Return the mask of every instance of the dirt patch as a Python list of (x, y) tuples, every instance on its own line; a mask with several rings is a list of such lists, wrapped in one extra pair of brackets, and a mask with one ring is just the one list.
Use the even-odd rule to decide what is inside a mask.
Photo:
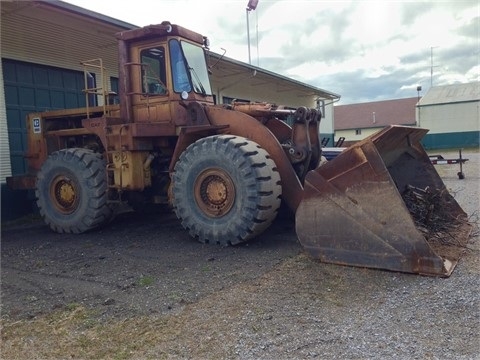
[(127, 213), (120, 216), (102, 230), (79, 235), (59, 234), (53, 233), (39, 221), (26, 227), (15, 227), (2, 231), (2, 257), (3, 315), (13, 319), (32, 318), (72, 304), (82, 304), (88, 307), (100, 306), (104, 315), (127, 316), (156, 313), (166, 313), (237, 282), (249, 280), (258, 276), (283, 260), (299, 253), (302, 249), (294, 237), (293, 222), (278, 224), (270, 229), (264, 241), (256, 241), (237, 247), (225, 247), (200, 244), (192, 239), (182, 228), (173, 214), (166, 212), (160, 214), (147, 214)]

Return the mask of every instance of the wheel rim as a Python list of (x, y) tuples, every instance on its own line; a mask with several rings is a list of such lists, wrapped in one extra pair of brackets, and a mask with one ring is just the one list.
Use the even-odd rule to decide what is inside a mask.
[(56, 209), (60, 212), (64, 214), (69, 214), (75, 211), (78, 205), (77, 186), (76, 182), (72, 179), (68, 177), (62, 175), (57, 177), (53, 180), (50, 188), (50, 192), (51, 198)]
[(216, 168), (213, 168), (202, 171), (195, 181), (194, 194), (195, 200), (200, 209), (208, 216), (216, 218), (223, 216), (229, 212), (235, 201), (235, 188), (234, 183), (228, 174), (228, 173), (221, 169)]

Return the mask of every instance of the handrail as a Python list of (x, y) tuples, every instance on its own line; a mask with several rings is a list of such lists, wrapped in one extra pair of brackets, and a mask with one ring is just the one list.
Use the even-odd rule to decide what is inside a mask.
[[(108, 76), (106, 68), (103, 65), (103, 61), (101, 58), (97, 58), (80, 62), (83, 67), (85, 87), (82, 91), (85, 93), (86, 103), (86, 110), (87, 118), (90, 118), (90, 112), (89, 95), (101, 96), (102, 101), (103, 113), (104, 117), (107, 113), (107, 109), (106, 107), (108, 102), (107, 99), (110, 95), (108, 91), (108, 85), (107, 80)], [(99, 70), (100, 76), (100, 86), (93, 87), (89, 87), (89, 76), (91, 76), (89, 69), (94, 69), (96, 74)], [(95, 104), (91, 107), (97, 107)]]

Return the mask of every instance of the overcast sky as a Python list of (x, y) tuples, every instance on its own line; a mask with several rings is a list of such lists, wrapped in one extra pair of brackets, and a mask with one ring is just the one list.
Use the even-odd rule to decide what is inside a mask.
[[(422, 87), (421, 95), (425, 94), (431, 86), (479, 81), (480, 67), (480, 0), (432, 1), (389, 1), (259, 0), (257, 8), (249, 12), (251, 64), (341, 95), (340, 104), (346, 104), (417, 96), (417, 85)], [(209, 37), (212, 51), (220, 53), (225, 49), (228, 57), (248, 63), (247, 19), (246, 10), (248, 0), (137, 0), (133, 1), (67, 0), (73, 4), (139, 26), (159, 23), (165, 20), (191, 29)]]

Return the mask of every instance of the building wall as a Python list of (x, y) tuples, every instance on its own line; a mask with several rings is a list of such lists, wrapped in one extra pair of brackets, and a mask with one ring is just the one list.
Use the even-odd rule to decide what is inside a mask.
[[(0, 136), (2, 143), (0, 174), (0, 182), (4, 185), (6, 177), (12, 174), (11, 161), (15, 162), (17, 172), (24, 170), (17, 160), (25, 150), (26, 134), (24, 119), (27, 112), (42, 111), (65, 107), (68, 101), (59, 102), (50, 98), (53, 92), (69, 88), (71, 91), (71, 85), (66, 83), (66, 77), (51, 85), (52, 75), (64, 72), (83, 74), (83, 67), (79, 62), (96, 58), (103, 58), (105, 68), (111, 69), (106, 76), (117, 76), (117, 46), (113, 34), (121, 30), (107, 24), (94, 24), (84, 18), (68, 13), (59, 13), (34, 2), (2, 3), (1, 28), (2, 39), (0, 51), (3, 65), (0, 86), (2, 90), (1, 98), (0, 121), (5, 121), (8, 126), (2, 126)], [(100, 70), (88, 69), (94, 74), (98, 84), (100, 79)], [(77, 79), (76, 90), (80, 93), (85, 84)], [(8, 151), (2, 151), (7, 146)], [(6, 113), (4, 120), (2, 113)]]
[(436, 104), (417, 107), (417, 120), (420, 127), (430, 129), (429, 133), (425, 136), (422, 142), (427, 149), (434, 148), (480, 147), (480, 120), (479, 113), (480, 101), (472, 101), (470, 102), (463, 102), (444, 104)]
[(250, 100), (252, 101), (267, 102), (295, 107), (302, 106), (315, 107), (315, 98), (312, 96), (299, 98), (301, 97), (292, 96), (292, 91), (287, 90), (283, 91), (275, 87), (275, 83), (273, 86), (256, 86), (252, 79), (248, 75), (233, 86), (225, 88), (228, 84), (218, 82), (213, 79), (212, 84), (212, 89), (216, 92), (217, 99), (221, 99), (224, 97)]
[[(217, 99), (217, 103), (223, 103), (223, 98), (247, 100), (261, 102), (266, 102), (294, 107), (298, 107), (303, 106), (313, 108), (321, 108), (323, 116), (320, 125), (320, 136), (332, 138), (334, 133), (333, 126), (333, 104), (331, 100), (320, 99), (320, 103), (317, 95), (306, 95), (294, 88), (289, 86), (280, 80), (265, 79), (251, 71), (244, 70), (238, 75), (230, 77), (223, 77), (216, 72), (214, 67), (211, 79), (212, 90)], [(222, 67), (229, 66), (222, 64)]]
[[(54, 11), (42, 2), (2, 2), (0, 51), (2, 67), (0, 73), (0, 158), (1, 216), (3, 221), (31, 212), (33, 208), (32, 201), (35, 195), (30, 191), (12, 191), (6, 187), (6, 177), (25, 172), (25, 164), (23, 155), (26, 150), (26, 131), (25, 116), (27, 112), (49, 110), (62, 106), (58, 100), (63, 96), (65, 107), (73, 97), (64, 96), (68, 92), (76, 92), (77, 103), (82, 96), (81, 91), (84, 87), (83, 80), (75, 79), (75, 89), (71, 89), (71, 74), (83, 73), (82, 61), (101, 57), (109, 71), (108, 76), (117, 76), (117, 45), (113, 34), (123, 29), (103, 22), (94, 21), (70, 12)], [(98, 81), (100, 77), (99, 71), (90, 69)], [(56, 76), (62, 73), (66, 76)], [(57, 93), (57, 99), (52, 97)]]
[(356, 142), (361, 140), (373, 134), (382, 129), (384, 128), (382, 127), (378, 127), (374, 128), (362, 128), (357, 130), (360, 130), (360, 134), (356, 134), (356, 129), (336, 130), (335, 133), (335, 139), (337, 142), (340, 137), (344, 137), (346, 142)]
[(480, 131), (479, 116), (479, 111), (480, 101), (473, 101), (471, 102), (465, 102), (445, 104), (440, 104), (418, 107), (417, 112), (418, 122), (419, 126), (430, 129), (432, 134), (459, 132), (472, 131)]
[[(320, 137), (326, 137), (333, 138), (333, 105), (328, 99), (322, 108), (321, 104), (317, 104), (317, 96), (296, 96), (293, 90), (290, 91), (268, 86), (268, 91), (263, 87), (255, 86), (251, 84), (251, 79), (247, 78), (233, 87), (222, 90), (222, 84), (212, 80), (212, 88), (220, 104), (223, 97), (263, 102), (262, 101), (273, 103), (279, 105), (285, 105), (293, 107), (298, 107), (303, 106), (313, 108), (321, 107), (323, 115), (320, 125)], [(326, 103), (328, 100), (329, 104)], [(332, 139), (330, 143), (334, 140)]]
[(323, 108), (323, 117), (320, 124), (320, 137), (329, 139), (327, 146), (332, 146), (335, 140), (334, 121), (334, 108), (333, 104), (331, 100), (327, 100)]
[[(1, 29), (2, 35), (1, 50), (2, 58), (16, 60), (28, 61), (60, 68), (82, 71), (81, 61), (97, 58), (102, 58), (105, 66), (112, 76), (117, 76), (117, 43), (113, 35), (121, 29), (115, 27), (91, 22), (73, 15), (60, 14), (39, 6), (32, 5), (19, 11), (2, 14)], [(91, 70), (95, 73), (99, 75), (99, 71)]]

